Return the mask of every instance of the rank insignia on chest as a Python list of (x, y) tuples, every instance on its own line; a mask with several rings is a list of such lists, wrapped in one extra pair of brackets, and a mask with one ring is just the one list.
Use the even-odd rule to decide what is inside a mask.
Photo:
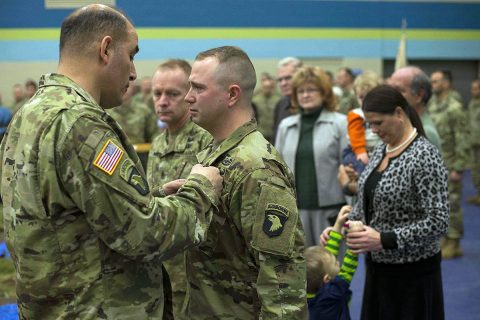
[(108, 174), (112, 175), (121, 159), (124, 153), (124, 151), (119, 148), (112, 140), (108, 140), (103, 147), (100, 153), (97, 157), (93, 164)]
[(265, 218), (263, 224), (263, 229), (264, 233), (270, 237), (275, 237), (279, 236), (283, 232), (285, 224), (289, 217), (289, 213), (288, 209), (278, 204), (268, 203), (265, 212)]

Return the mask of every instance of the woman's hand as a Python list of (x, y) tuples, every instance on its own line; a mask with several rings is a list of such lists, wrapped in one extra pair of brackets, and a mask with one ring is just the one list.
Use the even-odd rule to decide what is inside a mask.
[(364, 226), (364, 231), (347, 232), (347, 241), (346, 243), (348, 247), (352, 252), (357, 254), (362, 253), (381, 250), (382, 246), (380, 238), (380, 233), (374, 229), (368, 226)]

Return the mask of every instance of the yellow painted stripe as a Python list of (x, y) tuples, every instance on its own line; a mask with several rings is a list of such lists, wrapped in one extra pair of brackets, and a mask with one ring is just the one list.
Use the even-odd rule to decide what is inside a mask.
[(56, 28), (44, 28), (26, 29), (22, 29), (0, 29), (0, 40), (58, 40), (60, 35), (60, 29)]
[[(398, 29), (388, 29), (320, 28), (137, 28), (139, 39), (219, 39), (329, 39), (366, 39), (364, 40), (387, 39), (398, 40), (402, 31)], [(480, 30), (456, 30), (434, 29), (411, 29), (407, 30), (407, 39), (414, 40), (467, 40), (480, 41)], [(58, 40), (60, 32), (60, 30), (55, 28), (37, 28), (35, 29), (0, 29), (0, 40)]]

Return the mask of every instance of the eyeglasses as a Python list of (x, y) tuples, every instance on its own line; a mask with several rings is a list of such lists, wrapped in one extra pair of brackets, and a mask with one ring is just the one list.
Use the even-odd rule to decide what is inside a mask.
[(296, 94), (300, 96), (301, 95), (305, 94), (305, 93), (309, 95), (310, 94), (311, 94), (315, 92), (320, 92), (320, 90), (316, 88), (307, 88), (305, 89), (298, 89), (296, 92)]
[(293, 78), (292, 77), (291, 75), (287, 75), (289, 76), (280, 77), (275, 80), (279, 83), (281, 83), (283, 81), (289, 81)]

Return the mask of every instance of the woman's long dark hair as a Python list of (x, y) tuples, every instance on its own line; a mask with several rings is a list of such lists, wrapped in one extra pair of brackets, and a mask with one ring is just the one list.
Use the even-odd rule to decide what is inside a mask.
[(385, 114), (393, 114), (397, 106), (398, 107), (402, 108), (419, 134), (425, 137), (425, 132), (420, 117), (414, 108), (409, 105), (407, 101), (398, 90), (389, 85), (379, 85), (370, 91), (365, 97), (363, 101), (362, 110), (365, 112), (373, 112)]

